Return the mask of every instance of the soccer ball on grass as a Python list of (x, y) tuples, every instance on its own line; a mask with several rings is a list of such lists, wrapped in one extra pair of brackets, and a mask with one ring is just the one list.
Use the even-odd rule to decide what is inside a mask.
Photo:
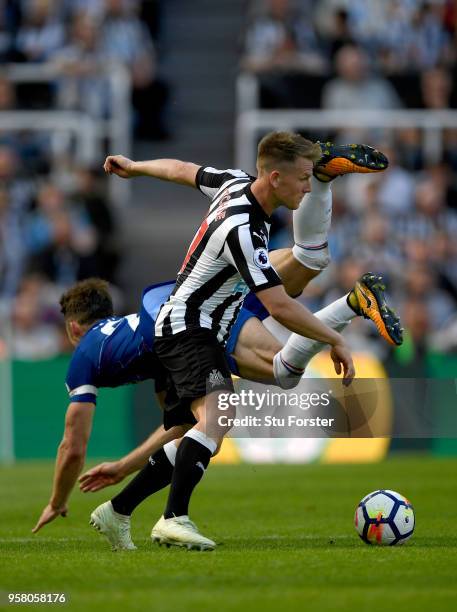
[(365, 496), (360, 502), (356, 509), (355, 516), (355, 527), (362, 540), (367, 544), (386, 545), (394, 545), (403, 544), (412, 536), (415, 525), (415, 517), (413, 507), (405, 497), (392, 490), (377, 490)]

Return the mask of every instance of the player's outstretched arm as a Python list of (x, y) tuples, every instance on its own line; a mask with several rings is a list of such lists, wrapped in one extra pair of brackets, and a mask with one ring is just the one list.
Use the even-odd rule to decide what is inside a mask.
[(34, 534), (45, 525), (59, 516), (67, 516), (67, 502), (71, 492), (84, 465), (87, 445), (90, 435), (95, 407), (94, 403), (71, 403), (68, 408), (65, 421), (65, 429), (63, 438), (59, 446), (57, 455), (54, 478), (53, 488), (50, 500), (32, 531)]
[(107, 156), (104, 165), (104, 171), (109, 174), (114, 174), (122, 178), (131, 178), (141, 176), (145, 176), (173, 182), (184, 185), (196, 188), (196, 177), (200, 166), (196, 164), (173, 159), (161, 159), (145, 161), (134, 161), (121, 155)]
[(185, 426), (176, 426), (166, 430), (161, 425), (139, 446), (118, 461), (101, 463), (83, 474), (79, 477), (80, 489), (84, 492), (95, 492), (122, 481), (125, 477), (142, 468), (143, 468), (149, 457), (157, 452), (162, 446), (171, 441), (182, 437), (189, 427)]
[(351, 354), (344, 340), (343, 336), (326, 325), (301, 304), (287, 295), (282, 285), (274, 287), (257, 292), (257, 296), (274, 319), (293, 332), (329, 345), (331, 349), (331, 357), (334, 363), (335, 370), (338, 375), (343, 371), (343, 384), (349, 385), (355, 375), (355, 370)]

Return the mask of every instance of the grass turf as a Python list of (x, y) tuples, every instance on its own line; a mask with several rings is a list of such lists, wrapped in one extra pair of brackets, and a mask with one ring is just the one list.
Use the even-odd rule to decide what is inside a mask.
[[(192, 515), (203, 533), (222, 543), (216, 551), (203, 553), (153, 546), (149, 539), (150, 528), (162, 511), (165, 497), (163, 492), (146, 501), (134, 514), (132, 533), (139, 550), (112, 554), (105, 539), (87, 526), (90, 511), (113, 494), (115, 488), (90, 495), (73, 493), (68, 519), (59, 518), (34, 537), (30, 532), (49, 495), (53, 466), (48, 463), (26, 463), (0, 470), (1, 497), (0, 502), (0, 606), (5, 604), (7, 592), (65, 592), (70, 602), (63, 607), (73, 610), (210, 610), (343, 610), (371, 610), (400, 609), (441, 611), (453, 609), (457, 598), (456, 476), (457, 461), (417, 457), (391, 459), (378, 465), (344, 466), (307, 465), (303, 466), (213, 466), (207, 473), (192, 502)], [(391, 488), (405, 494), (415, 506), (417, 526), (411, 541), (401, 547), (383, 548), (366, 546), (358, 537), (353, 526), (354, 508), (363, 495), (377, 488)]]

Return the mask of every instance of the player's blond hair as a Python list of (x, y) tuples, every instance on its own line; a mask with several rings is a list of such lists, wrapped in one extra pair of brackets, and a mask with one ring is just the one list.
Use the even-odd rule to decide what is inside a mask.
[(99, 278), (90, 278), (77, 283), (65, 292), (61, 297), (59, 302), (61, 307), (61, 311), (66, 321), (73, 320), (82, 325), (91, 325), (100, 320), (112, 316), (114, 312), (112, 299), (109, 290), (109, 283)]
[(315, 163), (322, 157), (322, 151), (320, 145), (304, 138), (299, 134), (291, 132), (272, 132), (263, 137), (258, 146), (257, 162), (259, 169), (270, 171), (277, 165), (283, 163), (294, 163), (298, 157), (307, 159)]

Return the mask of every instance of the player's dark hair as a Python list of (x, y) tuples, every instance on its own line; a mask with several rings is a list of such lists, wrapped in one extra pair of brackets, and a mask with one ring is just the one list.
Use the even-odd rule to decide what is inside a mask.
[(66, 320), (74, 320), (82, 325), (90, 325), (102, 319), (112, 316), (114, 312), (112, 299), (109, 290), (109, 283), (99, 278), (90, 278), (77, 283), (64, 293), (60, 299), (61, 312)]
[(257, 158), (260, 167), (271, 169), (275, 164), (283, 162), (293, 163), (300, 157), (310, 160), (314, 163), (318, 161), (322, 155), (322, 152), (319, 144), (306, 139), (299, 134), (291, 132), (271, 132), (264, 137), (260, 142), (258, 146), (258, 154)]

